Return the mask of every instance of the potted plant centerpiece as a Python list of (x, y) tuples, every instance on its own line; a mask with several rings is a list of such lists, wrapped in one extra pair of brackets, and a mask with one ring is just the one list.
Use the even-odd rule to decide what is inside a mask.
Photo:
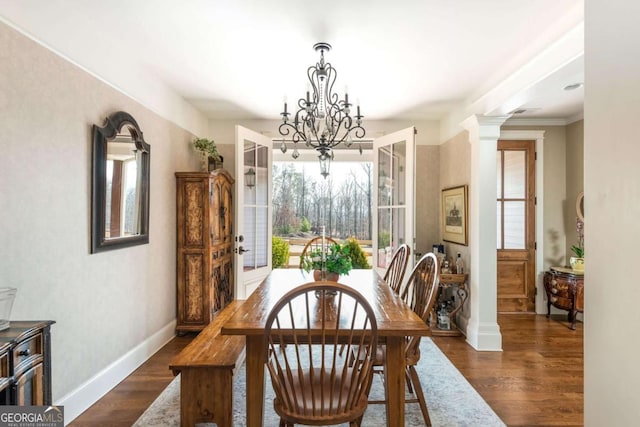
[(340, 246), (340, 244), (327, 244), (324, 254), (322, 248), (311, 250), (307, 255), (303, 257), (302, 262), (303, 269), (308, 272), (314, 270), (314, 280), (318, 281), (322, 280), (337, 281), (340, 274), (348, 274), (352, 268), (349, 246)]
[(570, 264), (572, 269), (576, 271), (584, 271), (584, 222), (578, 217), (576, 221), (576, 225), (578, 240), (578, 245), (572, 245), (571, 249), (575, 255), (575, 256), (570, 257)]
[(206, 171), (211, 171), (217, 169), (222, 168), (223, 160), (222, 156), (218, 153), (216, 145), (214, 141), (204, 138), (197, 138), (192, 141), (193, 146), (195, 150), (201, 153), (203, 159), (202, 162), (202, 169)]

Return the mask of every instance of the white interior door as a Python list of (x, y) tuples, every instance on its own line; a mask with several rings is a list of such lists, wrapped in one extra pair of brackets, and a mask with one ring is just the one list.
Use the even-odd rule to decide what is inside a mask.
[[(374, 140), (373, 145), (374, 184), (373, 199), (374, 212), (373, 219), (373, 259), (374, 267), (382, 276), (390, 261), (393, 253), (402, 243), (407, 243), (415, 254), (415, 214), (414, 210), (415, 190), (415, 129), (411, 127), (382, 137)], [(413, 257), (410, 257), (407, 269), (413, 268)]]
[(236, 126), (236, 176), (235, 191), (236, 197), (235, 270), (236, 295), (238, 299), (246, 299), (272, 269), (272, 225), (271, 221), (272, 209), (272, 143), (270, 139), (260, 134), (240, 126)]

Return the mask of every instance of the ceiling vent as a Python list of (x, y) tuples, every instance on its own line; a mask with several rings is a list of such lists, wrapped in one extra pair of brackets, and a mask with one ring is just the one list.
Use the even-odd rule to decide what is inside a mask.
[(577, 89), (582, 87), (583, 85), (583, 83), (576, 83), (565, 86), (564, 89), (565, 91), (569, 91)]
[(520, 108), (512, 111), (508, 114), (514, 115), (518, 115), (526, 113), (533, 113), (533, 112), (541, 110), (541, 108), (537, 107), (534, 107), (530, 108)]

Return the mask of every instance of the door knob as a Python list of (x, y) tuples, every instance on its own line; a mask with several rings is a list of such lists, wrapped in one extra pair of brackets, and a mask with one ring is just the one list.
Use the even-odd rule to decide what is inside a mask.
[(242, 254), (246, 252), (247, 252), (251, 251), (248, 249), (244, 249), (244, 247), (243, 246), (239, 246), (236, 251), (237, 253)]

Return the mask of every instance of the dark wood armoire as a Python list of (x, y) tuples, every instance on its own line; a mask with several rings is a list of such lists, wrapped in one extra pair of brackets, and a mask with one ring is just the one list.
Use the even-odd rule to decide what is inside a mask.
[(233, 205), (232, 192), (234, 180), (226, 170), (220, 169), (210, 172), (176, 172), (177, 198), (177, 332), (199, 331), (209, 324), (216, 312), (223, 308), (234, 298), (233, 263)]

